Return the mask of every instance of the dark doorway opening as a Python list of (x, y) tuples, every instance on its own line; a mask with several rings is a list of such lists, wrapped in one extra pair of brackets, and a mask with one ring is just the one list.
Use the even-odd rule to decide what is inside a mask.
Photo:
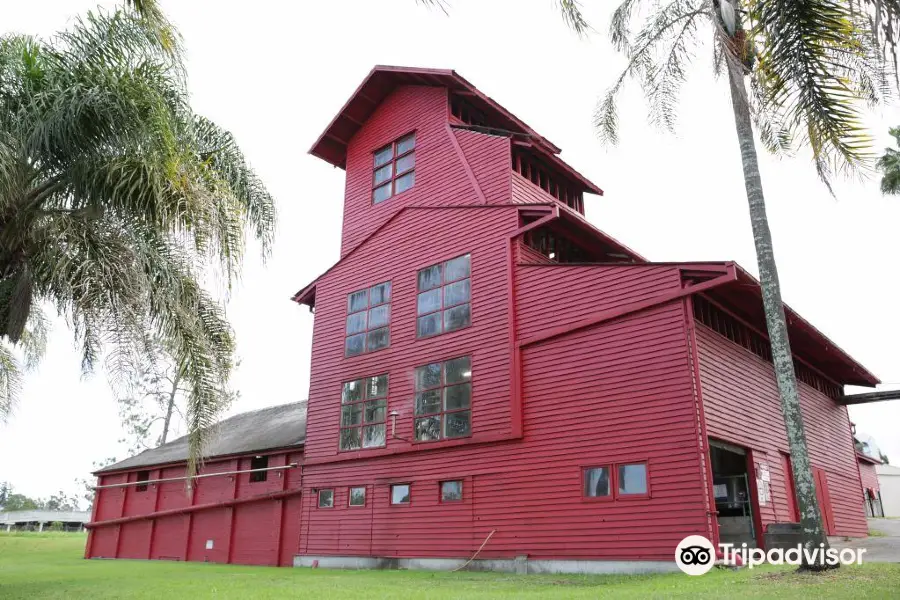
[(719, 531), (719, 543), (731, 543), (738, 547), (745, 543), (750, 547), (757, 546), (754, 519), (754, 506), (749, 477), (748, 460), (748, 453), (742, 448), (710, 439), (710, 457), (713, 475), (713, 486)]

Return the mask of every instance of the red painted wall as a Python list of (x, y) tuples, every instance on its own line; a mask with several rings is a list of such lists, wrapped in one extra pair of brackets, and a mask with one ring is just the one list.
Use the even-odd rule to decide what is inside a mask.
[[(700, 361), (703, 402), (709, 436), (752, 449), (757, 466), (764, 461), (770, 468), (772, 501), (760, 509), (763, 528), (770, 523), (792, 521), (781, 453), (788, 452), (787, 439), (772, 365), (740, 346), (719, 335), (698, 322), (696, 326)], [(855, 453), (846, 409), (830, 398), (801, 382), (800, 387), (801, 402), (811, 463), (825, 472), (834, 516), (836, 535), (866, 536), (867, 528), (859, 492), (860, 486)]]
[[(300, 520), (300, 498), (266, 499), (230, 506), (220, 505), (234, 500), (299, 489), (301, 484), (300, 468), (281, 471), (269, 471), (265, 482), (249, 482), (249, 473), (197, 479), (193, 491), (186, 490), (184, 480), (149, 484), (147, 491), (137, 491), (135, 487), (100, 489), (95, 496), (96, 511), (86, 550), (87, 557), (183, 560), (245, 564), (289, 565), (299, 546)], [(220, 473), (249, 469), (251, 456), (206, 462), (200, 474)], [(184, 465), (150, 469), (150, 480), (184, 476)], [(302, 453), (281, 453), (270, 454), (268, 465), (272, 467), (301, 462)], [(126, 473), (104, 475), (99, 478), (100, 486), (136, 480), (137, 470)], [(213, 506), (199, 510), (153, 517), (154, 513), (208, 504)], [(103, 521), (147, 514), (146, 518), (116, 524), (103, 525)], [(213, 540), (213, 549), (206, 549), (207, 540)]]
[(871, 488), (877, 492), (879, 489), (878, 480), (875, 465), (870, 463), (859, 460), (858, 462), (860, 473), (861, 484), (864, 491)]
[[(418, 205), (441, 206), (491, 202), (508, 202), (511, 170), (510, 145), (508, 138), (452, 129), (448, 125), (448, 100), (445, 88), (410, 86), (403, 86), (389, 95), (348, 144), (343, 222), (342, 257), (345, 255), (401, 208)], [(410, 189), (376, 205), (372, 204), (373, 152), (412, 131), (416, 131), (415, 185)], [(461, 152), (457, 151), (454, 141), (459, 144)], [(467, 173), (467, 163), (474, 179)], [(483, 188), (480, 195), (476, 188)]]
[[(525, 553), (535, 558), (670, 559), (673, 546), (688, 533), (709, 534), (698, 444), (698, 421), (687, 348), (683, 305), (680, 301), (524, 348), (522, 360), (524, 437), (512, 440), (510, 421), (510, 314), (507, 310), (509, 235), (518, 225), (515, 207), (412, 210), (404, 212), (318, 282), (304, 483), (301, 555), (468, 556), (495, 530), (481, 557), (511, 557)], [(415, 365), (465, 354), (473, 356), (473, 438), (461, 445), (417, 444), (389, 438), (386, 449), (337, 452), (342, 381), (387, 372), (390, 376), (388, 411), (398, 410), (398, 435), (411, 438), (414, 393), (411, 372)], [(675, 268), (558, 267), (520, 266), (516, 271), (518, 332), (531, 336), (599, 311), (679, 288), (679, 277)], [(465, 252), (472, 252), (473, 325), (467, 329), (425, 340), (415, 339), (415, 270)], [(345, 360), (343, 353), (346, 294), (389, 278), (393, 282), (391, 348)], [(582, 499), (582, 467), (613, 464), (617, 462), (648, 461), (651, 497), (594, 502)], [(464, 480), (464, 501), (452, 504), (439, 503), (439, 482), (450, 479)], [(389, 500), (390, 483), (412, 483), (410, 506), (391, 506)], [(365, 508), (347, 506), (348, 487), (362, 485), (369, 490)], [(317, 508), (317, 489), (335, 490), (334, 508)]]

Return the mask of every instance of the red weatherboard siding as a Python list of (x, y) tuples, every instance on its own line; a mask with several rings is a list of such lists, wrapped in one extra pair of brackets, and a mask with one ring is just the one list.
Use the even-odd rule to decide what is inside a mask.
[[(310, 390), (304, 458), (307, 464), (336, 456), (352, 457), (354, 453), (337, 452), (342, 382), (389, 372), (388, 412), (398, 410), (397, 436), (410, 439), (413, 429), (413, 375), (415, 366), (468, 354), (472, 356), (472, 371), (479, 374), (473, 383), (473, 438), (510, 433), (509, 390), (509, 350), (507, 300), (508, 235), (517, 227), (516, 207), (487, 207), (470, 209), (462, 208), (411, 209), (403, 212), (317, 283)], [(472, 326), (461, 330), (425, 339), (416, 339), (416, 270), (471, 252), (472, 282)], [(350, 358), (343, 357), (347, 294), (389, 279), (392, 283), (390, 348)], [(393, 439), (385, 452), (411, 448), (411, 444)], [(361, 457), (385, 451), (364, 450)]]
[[(791, 521), (781, 452), (788, 453), (787, 439), (772, 365), (697, 322), (697, 344), (699, 349), (703, 402), (709, 436), (752, 449), (755, 464), (768, 463), (771, 476), (772, 502), (759, 508), (764, 529), (769, 523)], [(835, 522), (835, 535), (866, 536), (867, 528), (859, 494), (859, 478), (846, 408), (838, 405), (832, 399), (800, 382), (801, 404), (812, 466), (825, 470)]]
[[(682, 304), (672, 304), (530, 347), (524, 352), (525, 435), (522, 440), (304, 467), (304, 529), (301, 535), (302, 555), (468, 556), (493, 529), (497, 531), (480, 556), (505, 558), (525, 553), (534, 558), (670, 559), (672, 546), (689, 533), (708, 533), (698, 457), (696, 413), (686, 347)], [(582, 501), (581, 467), (646, 460), (650, 469), (651, 498), (602, 502)], [(464, 479), (464, 502), (451, 504), (439, 503), (439, 481), (448, 479)], [(412, 482), (412, 500), (410, 506), (389, 505), (390, 482)], [(366, 509), (347, 506), (347, 486), (369, 485)], [(473, 409), (485, 399), (483, 379), (491, 376), (473, 362)], [(318, 509), (313, 489), (336, 489), (335, 508)], [(392, 407), (413, 404), (411, 393), (391, 400)], [(405, 444), (391, 439), (388, 448)], [(479, 426), (477, 411), (472, 426)], [(501, 378), (507, 366), (499, 365)]]
[(877, 492), (880, 488), (879, 487), (875, 465), (864, 461), (858, 461), (860, 475), (862, 490), (872, 489)]
[[(97, 510), (94, 521), (101, 524), (91, 530), (86, 553), (88, 557), (182, 560), (247, 564), (290, 565), (297, 548), (300, 513), (299, 498), (289, 498), (257, 501), (233, 506), (212, 507), (196, 511), (131, 521), (103, 526), (102, 521), (221, 502), (300, 488), (300, 469), (268, 472), (267, 481), (250, 483), (248, 473), (198, 479), (192, 492), (187, 492), (184, 480), (149, 485), (146, 491), (137, 491), (135, 487), (100, 489), (96, 497)], [(206, 462), (201, 474), (250, 469), (251, 456)], [(184, 476), (185, 468), (181, 465), (150, 469), (150, 480)], [(302, 454), (275, 453), (269, 456), (269, 467), (301, 462)], [(128, 473), (100, 476), (100, 486), (136, 480), (137, 470)], [(215, 548), (206, 550), (206, 541), (212, 539)]]
[(518, 312), (519, 337), (525, 340), (545, 330), (572, 324), (584, 319), (590, 315), (647, 299), (669, 290), (679, 290), (681, 281), (677, 266), (568, 266), (551, 264), (547, 266), (521, 266), (516, 283), (519, 297)]
[[(502, 173), (501, 166), (510, 164), (510, 147), (508, 138), (453, 130), (448, 126), (448, 105), (447, 92), (444, 88), (405, 86), (390, 94), (352, 139), (348, 147), (342, 243), (342, 257), (346, 254), (401, 208), (418, 205), (441, 206), (479, 203), (508, 201), (509, 176)], [(412, 131), (416, 131), (415, 185), (411, 189), (376, 205), (372, 205), (373, 151)], [(472, 160), (463, 162), (453, 140), (458, 143), (464, 156), (470, 155)], [(483, 196), (478, 194), (475, 183), (480, 180), (484, 183)], [(475, 181), (467, 174), (466, 162), (474, 175)]]

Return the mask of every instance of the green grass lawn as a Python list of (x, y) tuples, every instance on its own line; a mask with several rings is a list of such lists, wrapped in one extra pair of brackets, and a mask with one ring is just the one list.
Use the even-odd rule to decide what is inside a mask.
[(0, 534), (0, 599), (142, 598), (165, 600), (173, 598), (306, 598), (351, 600), (377, 598), (385, 599), (502, 598), (692, 598), (897, 598), (900, 594), (900, 565), (870, 564), (820, 575), (800, 575), (788, 569), (769, 568), (737, 571), (715, 570), (705, 576), (691, 577), (681, 574), (637, 576), (521, 576), (487, 573), (443, 573), (387, 571), (340, 571), (317, 569), (250, 567), (153, 561), (83, 560), (84, 535), (74, 534)]

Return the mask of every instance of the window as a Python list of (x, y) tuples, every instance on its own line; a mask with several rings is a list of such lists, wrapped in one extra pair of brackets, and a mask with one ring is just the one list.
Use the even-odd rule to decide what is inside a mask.
[(258, 471), (257, 469), (268, 469), (268, 456), (257, 456), (252, 458), (250, 467), (252, 471), (249, 480), (251, 483), (256, 482), (263, 482), (267, 480), (268, 471)]
[(415, 182), (415, 133), (411, 133), (374, 152), (374, 167), (372, 200), (373, 204), (377, 204), (411, 188)]
[(647, 466), (643, 463), (636, 463), (634, 464), (624, 464), (618, 465), (618, 472), (617, 476), (618, 484), (618, 496), (629, 495), (647, 495)]
[(463, 482), (460, 480), (455, 480), (453, 481), (444, 481), (440, 483), (441, 502), (455, 502), (462, 501), (463, 497)]
[(396, 484), (391, 486), (391, 505), (402, 505), (410, 503), (410, 484)]
[(588, 499), (598, 500), (607, 499), (639, 498), (649, 496), (647, 463), (641, 462), (636, 462), (583, 468), (583, 498)]
[(471, 372), (470, 357), (466, 356), (419, 367), (415, 369), (415, 419), (414, 423), (415, 439), (419, 441), (430, 441), (445, 438), (456, 438), (468, 436), (471, 432)]
[(354, 292), (348, 295), (348, 314), (346, 322), (345, 339), (345, 356), (354, 356), (367, 352), (371, 352), (387, 347), (390, 341), (390, 314), (391, 282), (384, 282), (366, 289)]
[(385, 446), (385, 423), (388, 386), (388, 375), (384, 374), (343, 383), (342, 395), (340, 443), (340, 450), (355, 450)]
[[(145, 482), (149, 481), (150, 477), (150, 471), (140, 471), (137, 473), (136, 480), (138, 482)], [(142, 492), (148, 490), (148, 483), (139, 483), (135, 488), (137, 492)]]
[(349, 506), (365, 506), (366, 498), (366, 489), (363, 485), (358, 487), (353, 487), (349, 488)]
[(470, 276), (470, 256), (468, 254), (418, 271), (417, 322), (417, 337), (427, 337), (463, 328), (469, 325), (471, 321), (470, 299), (471, 295)]
[(605, 466), (584, 469), (584, 496), (588, 498), (612, 498), (612, 491), (610, 483), (610, 468)]
[(318, 491), (318, 508), (333, 508), (334, 504), (334, 493), (333, 489), (322, 489)]

